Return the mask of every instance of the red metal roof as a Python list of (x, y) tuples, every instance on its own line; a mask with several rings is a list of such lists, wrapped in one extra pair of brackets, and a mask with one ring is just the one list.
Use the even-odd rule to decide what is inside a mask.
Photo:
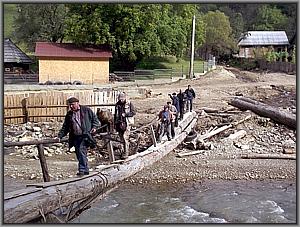
[(79, 46), (72, 43), (61, 43), (41, 42), (37, 42), (36, 45), (35, 51), (35, 55), (39, 57), (68, 57), (89, 58), (108, 58), (112, 57), (112, 53), (110, 48), (106, 45), (85, 45)]

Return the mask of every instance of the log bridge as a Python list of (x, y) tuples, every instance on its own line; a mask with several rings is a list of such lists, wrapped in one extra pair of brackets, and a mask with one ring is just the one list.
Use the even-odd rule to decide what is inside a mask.
[(129, 156), (128, 159), (115, 161), (110, 164), (101, 166), (95, 171), (86, 176), (73, 178), (57, 181), (38, 183), (27, 185), (27, 188), (4, 194), (4, 205), (3, 212), (4, 214), (3, 223), (35, 223), (39, 222), (46, 223), (66, 223), (72, 219), (97, 199), (99, 199), (115, 187), (118, 183), (141, 170), (145, 167), (150, 165), (162, 158), (178, 146), (186, 137), (196, 124), (197, 120), (197, 115), (194, 111), (184, 114), (184, 119), (179, 122), (179, 127), (175, 128), (176, 132), (175, 140), (167, 141), (165, 135), (161, 143), (156, 143), (154, 138), (154, 144), (143, 152)]

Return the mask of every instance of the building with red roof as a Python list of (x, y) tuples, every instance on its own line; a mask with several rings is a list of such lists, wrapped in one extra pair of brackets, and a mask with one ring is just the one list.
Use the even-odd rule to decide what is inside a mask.
[(35, 54), (38, 58), (39, 62), (39, 82), (44, 83), (48, 81), (55, 82), (62, 82), (64, 83), (69, 82), (74, 83), (75, 81), (79, 81), (84, 84), (103, 84), (109, 82), (109, 60), (112, 56), (111, 49), (106, 45), (76, 45), (72, 43), (62, 43), (40, 42), (36, 42)]

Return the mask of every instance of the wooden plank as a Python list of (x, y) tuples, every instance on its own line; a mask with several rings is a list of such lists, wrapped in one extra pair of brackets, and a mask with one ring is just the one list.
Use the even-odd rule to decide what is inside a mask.
[[(18, 94), (16, 96), (16, 102), (17, 106), (21, 106), (21, 101), (20, 96), (22, 95)], [(16, 109), (16, 115), (22, 115), (23, 113), (22, 114), (22, 109)], [(23, 119), (21, 118), (17, 118), (16, 121), (17, 124), (21, 123), (22, 121), (23, 123)]]
[[(55, 93), (52, 91), (47, 91), (47, 96), (45, 98), (45, 103), (48, 105), (58, 104), (59, 103), (55, 102), (54, 97), (56, 97)], [(55, 111), (57, 109), (55, 108), (47, 108), (47, 110), (46, 114), (50, 116), (55, 114), (59, 114)], [(51, 118), (54, 118), (52, 117), (48, 117), (50, 118), (46, 118), (46, 121), (50, 121)], [(56, 119), (55, 117), (54, 120)]]
[(152, 124), (150, 126), (150, 130), (151, 136), (153, 143), (154, 147), (158, 146), (157, 145), (156, 137), (155, 134)]
[[(32, 103), (33, 105), (37, 105), (36, 94), (37, 93), (32, 93)], [(32, 112), (32, 114), (36, 116), (37, 114), (37, 110), (35, 107)], [(37, 119), (35, 118), (30, 119), (33, 121), (34, 121)]]
[[(44, 101), (43, 94), (44, 93), (38, 93), (40, 94), (36, 94), (36, 100), (38, 103), (38, 105), (43, 105), (43, 99)], [(45, 109), (43, 108), (37, 108), (37, 115), (39, 115), (37, 116), (42, 115), (42, 109)], [(44, 119), (42, 119), (39, 117), (37, 117), (36, 121), (34, 122), (39, 122), (43, 120)]]
[[(4, 118), (6, 116), (10, 116), (8, 115), (9, 111), (9, 110), (5, 108), (8, 107), (8, 97), (5, 93), (4, 95), (4, 101), (3, 99), (4, 110)], [(4, 120), (4, 123), (8, 123), (9, 120)]]
[[(48, 96), (51, 97), (49, 101), (50, 104), (53, 105), (60, 105), (59, 98), (59, 93), (56, 91), (51, 91), (50, 95)], [(51, 108), (51, 115), (58, 115), (59, 113), (59, 107), (55, 107), (57, 108)], [(52, 119), (56, 121), (58, 121), (59, 117), (49, 117), (48, 120), (49, 121)]]
[(115, 161), (114, 151), (113, 148), (112, 142), (110, 139), (108, 143), (107, 142), (107, 147), (109, 156), (109, 160), (111, 163)]
[[(15, 95), (14, 94), (10, 97), (12, 98), (11, 101), (11, 106), (16, 106), (15, 99)], [(15, 109), (13, 109), (11, 113), (12, 116), (15, 116), (16, 114)], [(14, 120), (13, 118), (11, 123), (15, 124), (16, 122), (15, 118)]]
[(46, 159), (44, 153), (44, 148), (43, 144), (39, 144), (38, 146), (37, 144), (39, 158), (42, 171), (43, 175), (44, 182), (49, 182), (50, 180), (49, 172), (48, 169)]
[[(46, 106), (50, 104), (48, 101), (49, 101), (49, 97), (48, 92), (43, 92), (42, 94), (41, 92), (40, 98), (42, 105)], [(46, 108), (40, 108), (40, 114), (43, 115), (47, 115), (46, 110)], [(47, 118), (46, 119), (42, 119), (39, 121), (46, 121), (49, 119)]]

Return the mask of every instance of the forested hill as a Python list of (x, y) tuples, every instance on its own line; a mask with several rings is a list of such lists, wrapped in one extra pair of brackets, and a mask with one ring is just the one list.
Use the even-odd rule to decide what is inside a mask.
[(196, 15), (196, 27), (195, 48), (208, 48), (219, 55), (236, 52), (236, 45), (243, 32), (257, 30), (275, 31), (280, 30), (286, 31), (287, 35), (290, 40), (296, 35), (297, 3), (286, 3), (252, 4), (248, 3), (220, 4), (207, 4), (203, 3), (195, 4), (93, 4), (86, 3), (58, 4), (40, 4), (32, 3), (30, 4), (4, 4), (4, 36), (11, 39), (28, 51), (32, 51), (36, 41), (66, 42), (104, 44), (109, 44), (112, 48), (115, 62), (120, 62), (124, 65), (133, 66), (142, 59), (152, 56), (162, 56), (171, 55), (182, 59), (190, 54), (192, 16)]

